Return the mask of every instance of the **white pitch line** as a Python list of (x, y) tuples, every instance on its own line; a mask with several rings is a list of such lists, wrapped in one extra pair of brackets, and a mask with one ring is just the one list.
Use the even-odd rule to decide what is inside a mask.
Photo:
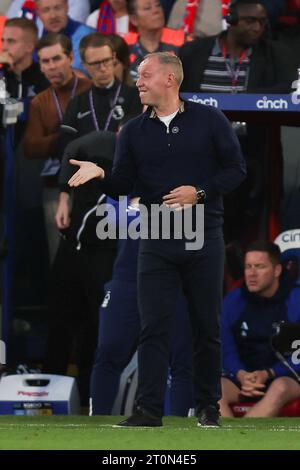
[(21, 424), (13, 423), (8, 423), (2, 426), (0, 421), (0, 429), (19, 428), (30, 428), (28, 427), (36, 428), (34, 427), (43, 428), (86, 428), (90, 429), (102, 427), (112, 427), (114, 426), (110, 424), (96, 425), (92, 426), (88, 424), (48, 424), (40, 423), (42, 424), (34, 423)]
[(149, 430), (153, 431), (160, 430), (189, 431), (194, 429), (198, 429), (198, 432), (205, 431), (212, 431), (216, 432), (225, 431), (243, 430), (247, 431), (278, 432), (300, 432), (300, 425), (296, 426), (272, 425), (273, 426), (263, 428), (252, 425), (224, 425), (219, 428), (214, 428), (210, 429), (209, 427), (205, 428), (197, 427), (199, 428), (183, 427), (175, 427), (171, 425), (166, 425), (162, 427), (124, 427), (113, 424), (94, 424), (96, 425), (81, 423), (83, 424), (64, 424), (26, 423), (22, 424), (14, 423), (8, 423), (2, 426), (0, 420), (0, 430), (6, 430), (20, 428), (18, 429), (39, 428), (70, 428), (95, 430), (103, 428), (120, 429), (132, 431), (140, 430), (141, 431)]

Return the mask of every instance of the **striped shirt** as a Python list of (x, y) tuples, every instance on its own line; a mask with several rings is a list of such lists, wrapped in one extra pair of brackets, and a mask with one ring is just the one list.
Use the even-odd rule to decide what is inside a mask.
[(248, 49), (246, 56), (243, 61), (232, 59), (227, 52), (226, 60), (223, 54), (220, 45), (219, 38), (217, 38), (215, 44), (209, 57), (207, 65), (204, 71), (203, 78), (200, 88), (202, 92), (225, 93), (241, 93), (246, 91), (248, 82), (250, 59), (252, 52), (251, 48)]

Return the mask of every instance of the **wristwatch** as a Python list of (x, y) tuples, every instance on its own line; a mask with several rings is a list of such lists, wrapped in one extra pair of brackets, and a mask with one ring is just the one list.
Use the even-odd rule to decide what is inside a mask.
[(265, 369), (268, 375), (268, 380), (271, 380), (275, 378), (275, 374), (273, 370), (270, 368), (266, 368), (268, 369)]
[(197, 203), (203, 204), (204, 203), (206, 198), (206, 194), (204, 190), (197, 186), (195, 187), (196, 191)]

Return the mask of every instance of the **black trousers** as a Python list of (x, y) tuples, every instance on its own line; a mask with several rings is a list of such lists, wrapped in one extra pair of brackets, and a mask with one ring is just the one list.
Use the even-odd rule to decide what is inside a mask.
[(78, 252), (75, 245), (66, 240), (61, 240), (52, 268), (49, 293), (49, 328), (44, 367), (44, 371), (48, 373), (65, 375), (73, 348), (75, 349), (79, 386), (82, 404), (87, 403), (89, 395), (89, 382), (97, 341), (99, 308), (104, 294), (104, 284), (111, 278), (113, 264), (115, 257), (115, 250), (103, 250), (97, 245), (85, 246)]
[(221, 353), (219, 333), (219, 316), (221, 307), (222, 297), (224, 262), (224, 243), (222, 234), (217, 230), (206, 235), (203, 249), (196, 251), (186, 251), (184, 240), (141, 240), (138, 264), (138, 300), (141, 319), (141, 331), (138, 350), (139, 374), (137, 404), (156, 416), (162, 416), (165, 391), (167, 381), (169, 350), (172, 319), (175, 313), (175, 304), (177, 297), (177, 290), (181, 283), (187, 300), (193, 336), (194, 380), (196, 410), (197, 414), (208, 405), (216, 405), (221, 396), (220, 380), (221, 376)]

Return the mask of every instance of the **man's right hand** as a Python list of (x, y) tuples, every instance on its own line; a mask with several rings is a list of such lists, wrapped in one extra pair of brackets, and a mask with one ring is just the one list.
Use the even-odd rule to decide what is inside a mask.
[(71, 177), (68, 183), (70, 187), (76, 187), (86, 183), (90, 180), (95, 178), (104, 179), (105, 173), (103, 169), (94, 163), (85, 161), (79, 161), (74, 159), (70, 159), (69, 162), (70, 164), (79, 166), (79, 170)]
[(0, 53), (0, 64), (5, 64), (12, 68), (13, 68), (13, 60), (12, 58), (7, 52), (3, 51), (1, 52)]

